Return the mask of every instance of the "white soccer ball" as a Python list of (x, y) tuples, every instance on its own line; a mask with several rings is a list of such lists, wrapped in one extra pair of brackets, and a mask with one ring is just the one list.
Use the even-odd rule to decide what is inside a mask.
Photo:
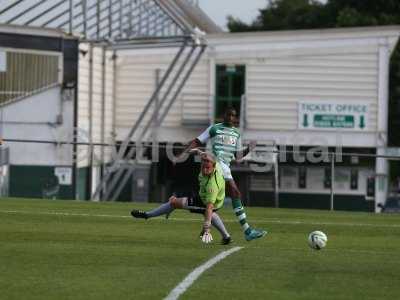
[(310, 233), (308, 237), (308, 243), (311, 248), (316, 250), (320, 250), (326, 246), (328, 239), (326, 234), (321, 231), (314, 231)]

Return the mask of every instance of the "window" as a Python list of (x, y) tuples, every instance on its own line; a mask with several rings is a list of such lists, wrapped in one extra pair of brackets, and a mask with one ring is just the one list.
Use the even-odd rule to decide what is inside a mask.
[(350, 181), (350, 186), (351, 190), (358, 190), (358, 169), (353, 169), (351, 170)]
[(375, 178), (371, 176), (367, 178), (367, 196), (370, 197), (374, 197), (375, 195)]
[(0, 103), (5, 103), (16, 100), (38, 91), (48, 88), (60, 83), (59, 81), (60, 63), (60, 56), (57, 54), (42, 54), (39, 52), (35, 52), (29, 53), (10, 50), (6, 52), (6, 72), (0, 72)]
[(245, 93), (245, 66), (241, 65), (217, 65), (216, 68), (216, 106), (215, 116), (218, 122), (222, 120), (225, 109), (229, 106), (233, 106), (236, 110), (239, 118), (240, 112), (242, 95), (246, 94)]
[(331, 167), (325, 167), (324, 172), (324, 188), (329, 189), (331, 188)]
[(298, 186), (301, 189), (305, 189), (307, 184), (307, 171), (306, 167), (302, 166), (299, 169)]

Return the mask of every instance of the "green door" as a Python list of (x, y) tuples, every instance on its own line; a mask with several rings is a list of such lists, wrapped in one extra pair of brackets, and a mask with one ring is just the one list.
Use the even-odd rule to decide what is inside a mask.
[(240, 113), (241, 103), (241, 98), (245, 93), (245, 65), (216, 65), (216, 97), (215, 99), (216, 103), (215, 116), (216, 122), (222, 121), (224, 112), (227, 107), (232, 106), (236, 109), (239, 117)]

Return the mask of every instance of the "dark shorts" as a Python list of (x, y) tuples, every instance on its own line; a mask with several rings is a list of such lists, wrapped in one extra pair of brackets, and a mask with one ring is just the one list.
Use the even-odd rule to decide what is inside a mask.
[[(188, 204), (188, 210), (192, 213), (204, 214), (206, 210), (206, 205), (203, 203), (198, 194), (194, 193), (190, 194), (192, 195), (183, 195), (180, 197), (187, 197), (188, 199), (187, 206)], [(213, 209), (214, 212), (218, 210), (219, 209)]]

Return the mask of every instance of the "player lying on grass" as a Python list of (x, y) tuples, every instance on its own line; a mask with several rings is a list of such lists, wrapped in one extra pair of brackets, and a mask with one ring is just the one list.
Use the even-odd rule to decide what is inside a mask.
[(228, 195), (232, 198), (232, 207), (242, 228), (246, 240), (249, 241), (263, 237), (267, 233), (266, 231), (253, 228), (248, 224), (246, 213), (241, 201), (241, 194), (231, 173), (230, 166), (231, 161), (245, 156), (255, 147), (255, 143), (251, 143), (249, 147), (244, 150), (241, 149), (240, 134), (239, 130), (234, 126), (237, 114), (235, 109), (232, 107), (228, 107), (225, 112), (223, 123), (219, 123), (211, 126), (205, 130), (202, 134), (192, 141), (188, 147), (183, 152), (178, 159), (178, 162), (184, 154), (196, 148), (210, 140), (212, 149), (212, 152), (221, 168), (226, 183)]
[(191, 197), (181, 197), (171, 196), (168, 202), (151, 211), (147, 212), (136, 210), (132, 210), (131, 215), (136, 218), (142, 218), (146, 219), (163, 215), (168, 215), (175, 209), (185, 209), (195, 213), (199, 213), (204, 215), (204, 222), (200, 236), (203, 243), (208, 243), (212, 242), (213, 238), (210, 230), (212, 225), (222, 234), (222, 244), (226, 245), (231, 242), (231, 238), (225, 227), (223, 222), (219, 215), (215, 212), (223, 206), (225, 195), (225, 182), (219, 165), (212, 155), (200, 151), (196, 149), (191, 152), (194, 153), (198, 153), (201, 157), (201, 170), (198, 177), (200, 187), (198, 195)]

